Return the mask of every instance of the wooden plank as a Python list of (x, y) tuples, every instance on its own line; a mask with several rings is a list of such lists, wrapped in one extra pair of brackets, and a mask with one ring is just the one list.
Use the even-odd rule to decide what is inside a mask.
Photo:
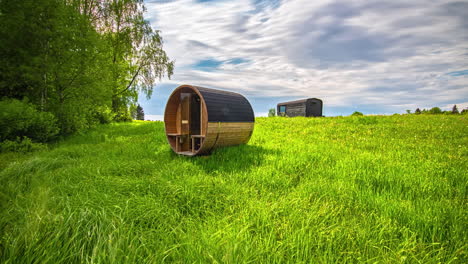
[(180, 134), (182, 133), (181, 122), (181, 105), (179, 104), (177, 109), (176, 120), (176, 131), (177, 131), (176, 133)]
[(205, 135), (206, 136), (208, 128), (208, 114), (205, 101), (203, 100), (201, 100), (202, 110), (202, 116), (201, 120), (202, 124), (201, 124), (202, 126), (201, 135)]
[[(236, 122), (228, 123), (208, 122), (208, 132), (205, 143), (203, 149), (205, 149), (205, 145), (211, 147), (220, 147), (225, 146), (236, 145), (240, 144), (247, 143), (250, 138), (252, 132), (254, 127), (254, 122)], [(217, 141), (210, 139), (218, 137)], [(216, 144), (215, 146), (212, 144)]]

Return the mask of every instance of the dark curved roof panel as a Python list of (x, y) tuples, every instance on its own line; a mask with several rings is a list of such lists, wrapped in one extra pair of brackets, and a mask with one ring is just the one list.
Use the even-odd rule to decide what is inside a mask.
[(208, 122), (254, 122), (254, 113), (252, 108), (250, 104), (247, 99), (243, 96), (237, 93), (225, 91), (211, 89), (202, 87), (195, 86), (203, 96), (207, 108), (208, 116)]

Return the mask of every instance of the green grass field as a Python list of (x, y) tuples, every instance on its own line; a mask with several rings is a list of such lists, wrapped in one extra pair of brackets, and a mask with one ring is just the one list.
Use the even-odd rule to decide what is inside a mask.
[(153, 263), (171, 262), (184, 263), (336, 263), (356, 262), (385, 263), (467, 263), (468, 120), (466, 116), (424, 115), (404, 115), (399, 116), (380, 116), (321, 118), (258, 118), (251, 141), (246, 145), (215, 150), (212, 155), (193, 158), (175, 155), (167, 144), (162, 122), (139, 122), (105, 125), (81, 135), (74, 136), (52, 146), (50, 150), (23, 155), (8, 153), (0, 154), (0, 214), (0, 263)]

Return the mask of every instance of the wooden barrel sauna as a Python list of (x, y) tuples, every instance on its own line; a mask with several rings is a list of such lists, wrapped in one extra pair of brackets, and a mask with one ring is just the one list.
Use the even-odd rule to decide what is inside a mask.
[(202, 154), (209, 154), (214, 148), (228, 146), (243, 144), (248, 142), (252, 134), (254, 127), (254, 113), (250, 104), (245, 97), (237, 93), (188, 85), (181, 85), (175, 89), (168, 99), (164, 114), (165, 130), (169, 144), (174, 151), (179, 154), (191, 156)]

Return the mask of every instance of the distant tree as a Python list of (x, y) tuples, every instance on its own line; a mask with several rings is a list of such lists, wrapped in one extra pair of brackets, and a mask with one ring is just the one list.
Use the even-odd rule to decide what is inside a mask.
[(411, 110), (407, 109), (409, 110), (406, 110), (407, 114), (411, 114)]
[(438, 107), (434, 107), (430, 109), (429, 112), (431, 114), (442, 114), (442, 110)]
[(454, 105), (451, 112), (453, 113), (451, 114), (459, 114), (459, 111), (456, 105)]
[[(112, 75), (112, 81), (110, 85), (112, 90), (112, 109), (116, 114), (116, 120), (119, 120), (122, 115), (124, 118), (128, 110), (128, 106), (134, 103), (138, 100), (138, 95), (143, 94), (149, 99), (151, 96), (156, 82), (165, 76), (169, 77), (173, 74), (174, 62), (170, 60), (163, 49), (163, 43), (160, 31), (154, 30), (144, 16), (146, 9), (143, 0), (115, 0), (111, 1), (94, 1), (102, 4), (97, 8), (102, 12), (94, 14), (93, 21), (99, 21), (97, 26), (99, 26), (101, 32), (109, 47), (108, 53), (110, 61), (109, 67)], [(92, 1), (80, 1), (83, 2), (94, 2)]]
[(274, 108), (270, 108), (272, 109), (269, 109), (268, 117), (272, 117), (276, 116), (276, 110)]
[(462, 110), (461, 113), (462, 114), (468, 114), (468, 108), (466, 108)]
[(363, 116), (363, 113), (359, 112), (360, 111), (356, 111), (350, 116)]
[(144, 117), (144, 111), (142, 107), (138, 104), (137, 108), (136, 109), (136, 120), (145, 120)]
[(418, 107), (415, 111), (415, 114), (421, 114), (421, 111)]

